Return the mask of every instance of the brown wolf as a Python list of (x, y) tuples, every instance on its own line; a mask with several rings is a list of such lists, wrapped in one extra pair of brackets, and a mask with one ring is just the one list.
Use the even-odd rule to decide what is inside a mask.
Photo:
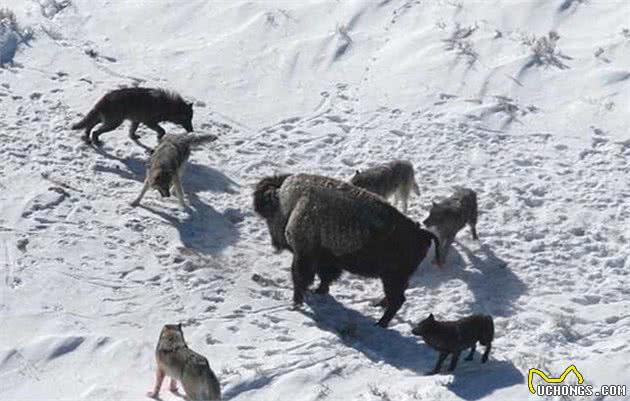
[(476, 192), (469, 188), (455, 187), (455, 193), (449, 197), (437, 203), (433, 202), (429, 215), (422, 223), (428, 227), (436, 227), (440, 241), (442, 245), (441, 253), (442, 261), (436, 261), (439, 267), (445, 264), (446, 258), (452, 243), (458, 231), (462, 229), (467, 223), (470, 227), (473, 239), (478, 241), (478, 236), (476, 227), (478, 216), (478, 205)]
[(304, 294), (314, 279), (315, 274), (319, 275), (320, 283), (317, 293), (328, 293), (330, 284), (341, 276), (342, 269), (361, 276), (381, 278), (386, 297), (379, 304), (387, 308), (377, 324), (385, 328), (405, 301), (404, 295), (409, 279), (426, 255), (433, 241), (438, 259), (438, 240), (436, 236), (420, 227), (418, 223), (409, 219), (379, 196), (356, 186), (327, 177), (303, 174), (266, 177), (258, 183), (254, 193), (254, 210), (266, 220), (273, 246), (278, 250), (287, 249), (293, 253), (291, 272), (294, 290), (293, 301), (297, 306), (303, 302)]
[[(96, 145), (100, 143), (99, 136), (103, 133), (111, 131), (117, 128), (126, 120), (130, 120), (129, 137), (133, 140), (137, 140), (136, 131), (140, 123), (157, 132), (159, 141), (165, 134), (165, 130), (157, 123), (164, 121), (168, 121), (182, 126), (188, 133), (193, 131), (192, 123), (193, 113), (192, 103), (187, 103), (176, 93), (160, 89), (135, 87), (114, 90), (109, 92), (101, 98), (82, 120), (72, 126), (72, 130), (85, 129), (83, 139), (87, 143), (94, 142)], [(93, 132), (91, 131), (98, 123), (103, 123)]]
[(470, 353), (465, 359), (469, 361), (472, 360), (476, 347), (477, 342), (487, 347), (481, 359), (482, 363), (487, 362), (494, 336), (494, 325), (492, 317), (488, 315), (477, 314), (454, 321), (436, 321), (432, 313), (429, 317), (420, 322), (411, 332), (415, 335), (422, 336), (426, 344), (440, 352), (437, 363), (431, 374), (438, 373), (442, 364), (448, 355), (452, 354), (451, 362), (449, 367), (449, 371), (453, 371), (456, 367), (461, 351), (470, 348)]
[(395, 160), (388, 163), (369, 168), (361, 171), (357, 170), (355, 174), (350, 181), (353, 185), (360, 187), (377, 194), (387, 199), (393, 196), (396, 205), (400, 204), (402, 212), (406, 215), (409, 196), (412, 191), (417, 195), (421, 194), (415, 180), (413, 166), (410, 161), (402, 160)]
[(150, 158), (144, 184), (140, 194), (130, 205), (137, 207), (147, 191), (151, 188), (158, 190), (162, 197), (170, 197), (170, 189), (172, 186), (182, 208), (186, 208), (181, 180), (183, 174), (184, 166), (190, 155), (193, 146), (214, 141), (218, 137), (212, 134), (206, 135), (178, 135), (170, 134), (163, 137), (153, 152)]
[(162, 328), (156, 350), (157, 370), (155, 387), (148, 395), (153, 398), (157, 398), (165, 376), (171, 377), (170, 388), (171, 392), (177, 392), (177, 381), (180, 381), (189, 399), (196, 401), (212, 401), (221, 399), (220, 388), (220, 383), (210, 367), (207, 358), (191, 350), (185, 342), (181, 325), (166, 325)]

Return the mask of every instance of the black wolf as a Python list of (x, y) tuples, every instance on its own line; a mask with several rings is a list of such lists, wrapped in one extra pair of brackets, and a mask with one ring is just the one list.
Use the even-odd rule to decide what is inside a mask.
[(426, 344), (440, 352), (436, 365), (431, 374), (438, 373), (442, 364), (448, 355), (452, 354), (451, 362), (449, 367), (449, 371), (453, 371), (456, 367), (461, 351), (470, 348), (470, 352), (465, 360), (472, 360), (475, 350), (477, 341), (486, 348), (481, 360), (483, 363), (487, 362), (494, 336), (494, 324), (491, 316), (478, 314), (463, 318), (456, 321), (446, 321), (440, 322), (435, 320), (432, 313), (429, 317), (419, 323), (411, 332), (415, 335), (422, 336)]
[[(99, 135), (116, 129), (126, 120), (130, 120), (129, 137), (133, 140), (137, 140), (136, 131), (140, 123), (157, 132), (159, 141), (165, 134), (165, 130), (157, 123), (168, 121), (182, 126), (188, 132), (192, 132), (193, 105), (183, 100), (181, 96), (176, 93), (160, 89), (136, 87), (113, 90), (109, 92), (101, 98), (82, 120), (72, 126), (75, 130), (84, 129), (83, 140), (87, 143), (93, 142), (96, 144), (100, 144)], [(91, 131), (98, 123), (103, 123), (93, 132)]]

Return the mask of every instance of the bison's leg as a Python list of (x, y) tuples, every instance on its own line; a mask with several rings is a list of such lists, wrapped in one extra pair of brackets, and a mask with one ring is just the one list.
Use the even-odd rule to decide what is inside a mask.
[(472, 361), (474, 357), (474, 355), (476, 348), (476, 344), (475, 342), (472, 346), (468, 355), (465, 359), (467, 361)]
[(342, 272), (343, 271), (339, 268), (326, 262), (326, 263), (321, 265), (317, 273), (320, 279), (320, 283), (318, 288), (314, 291), (318, 294), (328, 294), (330, 286), (330, 284), (339, 278)]
[(491, 343), (488, 343), (488, 344), (482, 357), (482, 363), (486, 363), (488, 359), (490, 351), (491, 351)]
[(404, 292), (407, 286), (407, 280), (398, 278), (383, 278), (383, 283), (387, 305), (384, 314), (378, 322), (377, 325), (385, 328), (403, 304), (405, 300)]
[(374, 304), (374, 306), (385, 308), (389, 305), (388, 304), (387, 297), (383, 297), (380, 301)]
[(294, 254), (291, 271), (294, 289), (293, 301), (297, 305), (303, 304), (304, 298), (304, 294), (307, 289), (314, 280), (315, 271), (312, 267), (312, 263), (309, 258), (298, 254)]

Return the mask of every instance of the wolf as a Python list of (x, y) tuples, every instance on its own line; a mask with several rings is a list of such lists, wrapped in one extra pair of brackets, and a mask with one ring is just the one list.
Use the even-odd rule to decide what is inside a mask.
[(454, 239), (458, 231), (462, 229), (467, 223), (470, 227), (473, 239), (478, 241), (478, 236), (476, 228), (478, 215), (477, 196), (476, 192), (469, 188), (455, 187), (455, 193), (449, 197), (437, 203), (433, 202), (429, 215), (422, 223), (427, 227), (436, 227), (442, 247), (441, 255), (443, 259), (435, 261), (440, 267), (444, 264), (447, 254)]
[(411, 162), (404, 160), (395, 160), (388, 163), (370, 168), (362, 171), (356, 170), (355, 175), (351, 178), (350, 183), (356, 186), (360, 187), (377, 194), (387, 199), (394, 195), (394, 201), (396, 205), (400, 204), (403, 213), (406, 215), (409, 195), (412, 191), (419, 197), (420, 192), (414, 176), (414, 170)]
[(491, 350), (491, 346), (494, 336), (494, 325), (492, 317), (488, 315), (477, 314), (454, 321), (446, 321), (440, 322), (435, 320), (434, 315), (430, 313), (429, 317), (420, 322), (412, 331), (413, 334), (422, 337), (426, 344), (440, 352), (435, 368), (429, 373), (434, 374), (439, 372), (442, 364), (448, 355), (452, 354), (451, 362), (448, 370), (453, 371), (456, 367), (461, 351), (470, 348), (470, 353), (465, 359), (471, 362), (475, 351), (477, 342), (486, 347), (485, 351), (481, 359), (482, 363), (486, 363)]
[(156, 375), (156, 382), (153, 391), (148, 393), (149, 397), (157, 398), (165, 376), (171, 377), (170, 388), (171, 392), (177, 392), (177, 381), (180, 381), (188, 398), (195, 401), (208, 401), (221, 400), (220, 383), (210, 367), (207, 359), (189, 348), (185, 342), (181, 324), (167, 324), (162, 328), (156, 349), (157, 370)]
[(139, 195), (131, 204), (131, 206), (138, 206), (147, 191), (151, 188), (158, 190), (162, 197), (170, 197), (170, 189), (172, 186), (182, 208), (186, 207), (183, 194), (183, 189), (181, 181), (185, 163), (189, 157), (193, 146), (214, 141), (218, 138), (213, 134), (203, 135), (179, 135), (169, 134), (164, 136), (157, 146), (154, 150), (149, 160), (148, 167), (143, 187)]
[(293, 284), (293, 301), (297, 306), (303, 302), (305, 293), (317, 274), (321, 282), (315, 293), (326, 294), (332, 282), (339, 278), (343, 270), (362, 276), (380, 278), (383, 284), (385, 296), (379, 305), (386, 307), (385, 312), (377, 324), (385, 328), (405, 301), (404, 293), (410, 277), (427, 254), (432, 242), (435, 246), (436, 258), (439, 258), (437, 237), (404, 215), (378, 195), (345, 182), (326, 177), (306, 174), (268, 176), (258, 183), (254, 192), (254, 211), (266, 220), (273, 246), (278, 250), (288, 250), (293, 253), (291, 272)]
[[(134, 142), (138, 139), (136, 132), (140, 122), (157, 133), (158, 141), (165, 135), (165, 130), (157, 123), (167, 121), (180, 125), (188, 132), (192, 132), (193, 105), (184, 101), (179, 94), (162, 89), (138, 87), (132, 88), (124, 88), (110, 91), (100, 99), (82, 120), (72, 126), (73, 130), (84, 129), (83, 140), (88, 143), (100, 144), (100, 135), (118, 128), (126, 120), (130, 120), (129, 136)], [(93, 132), (91, 131), (98, 123), (103, 123)]]

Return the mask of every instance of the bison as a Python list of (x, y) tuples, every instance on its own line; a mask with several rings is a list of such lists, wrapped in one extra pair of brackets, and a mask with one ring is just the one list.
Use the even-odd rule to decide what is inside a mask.
[(410, 278), (426, 255), (433, 240), (437, 259), (439, 260), (439, 243), (436, 236), (405, 216), (379, 196), (339, 180), (315, 175), (297, 174), (266, 177), (257, 184), (254, 194), (254, 210), (266, 220), (273, 246), (278, 250), (289, 250), (293, 255), (291, 270), (294, 290), (293, 301), (297, 306), (303, 302), (304, 294), (317, 275), (321, 281), (316, 293), (327, 294), (332, 282), (339, 278), (343, 270), (362, 276), (380, 278), (383, 284), (385, 296), (379, 304), (387, 308), (377, 324), (382, 327), (386, 327), (405, 301), (404, 293)]

